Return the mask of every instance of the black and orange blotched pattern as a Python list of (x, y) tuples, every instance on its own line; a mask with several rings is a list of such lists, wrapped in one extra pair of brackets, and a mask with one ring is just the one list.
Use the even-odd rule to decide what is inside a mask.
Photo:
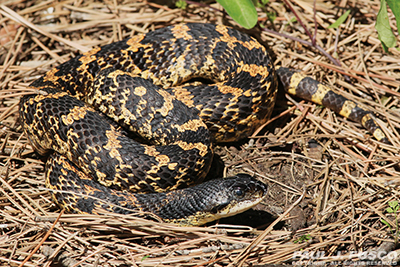
[[(379, 140), (386, 141), (385, 136), (370, 114), (318, 82), (286, 68), (279, 68), (276, 72), (265, 48), (253, 38), (234, 29), (220, 25), (193, 23), (167, 27), (91, 50), (51, 70), (30, 85), (39, 92), (22, 98), (20, 104), (20, 114), (24, 129), (35, 149), (41, 154), (52, 153), (46, 168), (46, 185), (52, 191), (56, 202), (71, 212), (87, 212), (91, 213), (141, 211), (153, 213), (166, 221), (187, 225), (197, 225), (246, 210), (263, 200), (267, 187), (243, 174), (228, 180), (233, 182), (212, 181), (189, 189), (181, 189), (201, 182), (209, 170), (213, 155), (212, 147), (214, 142), (231, 142), (247, 137), (268, 119), (274, 107), (279, 77), (289, 92), (330, 107), (344, 116), (360, 122)], [(163, 212), (171, 203), (182, 212)], [(196, 189), (200, 194), (192, 194)]]

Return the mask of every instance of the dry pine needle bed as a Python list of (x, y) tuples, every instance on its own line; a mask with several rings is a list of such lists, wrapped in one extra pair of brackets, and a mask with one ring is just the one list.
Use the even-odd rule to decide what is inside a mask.
[[(221, 11), (222, 7), (217, 4), (204, 5), (192, 3), (184, 10), (154, 2), (138, 1), (44, 1), (1, 1), (0, 10), (0, 187), (0, 266), (254, 266), (266, 264), (297, 264), (346, 263), (362, 260), (354, 252), (391, 251), (400, 257), (400, 252), (393, 245), (398, 214), (387, 212), (388, 202), (399, 199), (400, 173), (399, 163), (400, 93), (400, 53), (392, 48), (389, 54), (383, 52), (374, 27), (380, 1), (317, 1), (315, 17), (313, 10), (313, 2), (293, 1), (294, 9), (308, 29), (314, 33), (314, 19), (318, 24), (315, 42), (328, 53), (337, 57), (342, 67), (335, 65), (319, 51), (302, 43), (258, 28), (248, 31), (241, 28)], [(203, 227), (186, 228), (128, 216), (103, 215), (105, 216), (63, 214), (53, 203), (44, 185), (44, 160), (35, 154), (18, 121), (18, 103), (21, 96), (33, 92), (27, 86), (50, 69), (89, 49), (180, 22), (197, 22), (220, 23), (233, 26), (254, 36), (269, 48), (276, 65), (296, 68), (342, 92), (346, 96), (366, 106), (376, 114), (392, 145), (387, 145), (377, 142), (358, 124), (346, 120), (326, 108), (281, 94), (271, 120), (248, 139), (237, 143), (217, 147), (216, 152), (225, 167), (215, 171), (227, 176), (242, 172), (251, 174), (269, 185), (269, 192), (266, 200), (249, 213)], [(258, 9), (260, 26), (307, 41), (308, 37), (287, 6), (277, 1), (270, 1), (264, 10)], [(326, 28), (348, 9), (352, 10), (350, 17), (338, 30)], [(273, 23), (268, 20), (266, 12), (274, 12), (277, 16)], [(389, 12), (390, 24), (395, 31), (395, 17)], [(320, 253), (314, 258), (306, 257), (306, 253)]]

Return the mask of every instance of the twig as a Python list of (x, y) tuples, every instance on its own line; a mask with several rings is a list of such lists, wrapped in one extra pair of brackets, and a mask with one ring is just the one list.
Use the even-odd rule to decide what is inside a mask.
[(60, 218), (64, 212), (64, 210), (62, 210), (55, 221), (52, 225), (50, 229), (48, 230), (46, 234), (41, 241), (33, 250), (29, 255), (29, 256), (25, 258), (25, 259), (19, 266), (19, 267), (23, 267), (25, 264), (33, 255), (43, 244), (49, 236), (52, 231)]
[(317, 49), (324, 55), (328, 58), (336, 65), (340, 67), (341, 67), (341, 65), (339, 61), (338, 61), (334, 58), (321, 47), (317, 44), (313, 45), (312, 43), (299, 38), (282, 33), (277, 32), (273, 30), (268, 29), (264, 27), (262, 30), (273, 34), (279, 36), (290, 39), (294, 41), (299, 42), (305, 45), (316, 48)]
[(303, 199), (306, 193), (305, 189), (301, 196), (283, 213), (271, 224), (268, 227), (264, 232), (260, 235), (245, 249), (241, 252), (229, 266), (242, 266), (252, 250), (260, 244), (264, 239), (272, 230), (275, 225), (281, 221), (290, 213), (292, 209), (298, 205)]
[[(297, 20), (303, 28), (308, 36), (312, 41), (312, 46), (314, 46), (315, 48), (316, 42), (315, 44), (316, 39), (312, 36), (308, 29), (300, 18), (299, 16), (292, 6), (288, 0), (283, 0), (285, 3), (289, 8), (295, 16)], [(315, 26), (316, 28), (316, 25)]]

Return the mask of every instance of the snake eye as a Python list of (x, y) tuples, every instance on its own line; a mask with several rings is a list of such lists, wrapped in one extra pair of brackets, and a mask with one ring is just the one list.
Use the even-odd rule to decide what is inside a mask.
[(238, 187), (234, 188), (234, 194), (238, 197), (243, 197), (244, 193), (243, 189), (241, 187)]

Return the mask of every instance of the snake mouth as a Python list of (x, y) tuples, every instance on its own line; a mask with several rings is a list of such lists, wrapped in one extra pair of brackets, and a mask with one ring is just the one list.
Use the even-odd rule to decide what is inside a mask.
[(231, 216), (236, 214), (241, 213), (255, 206), (261, 202), (265, 197), (266, 195), (266, 190), (265, 192), (263, 187), (256, 187), (258, 188), (254, 188), (256, 192), (249, 197), (245, 199), (241, 200), (232, 200), (228, 203), (224, 203), (219, 205), (215, 207), (211, 210), (211, 213), (224, 215), (222, 216), (224, 217)]
[(264, 198), (266, 195), (268, 190), (266, 184), (263, 183), (259, 181), (257, 181), (255, 182), (250, 184), (250, 191), (252, 191), (254, 192), (253, 196), (256, 198)]

